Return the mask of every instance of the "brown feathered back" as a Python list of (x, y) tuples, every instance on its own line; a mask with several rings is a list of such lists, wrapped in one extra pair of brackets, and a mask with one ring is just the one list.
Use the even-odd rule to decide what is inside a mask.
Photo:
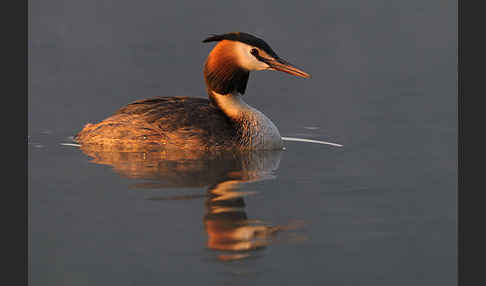
[(238, 142), (235, 137), (237, 132), (231, 121), (222, 111), (210, 104), (209, 100), (203, 98), (183, 97), (158, 97), (136, 101), (122, 108), (111, 116), (96, 124), (88, 124), (75, 136), (75, 141), (83, 145), (97, 145), (103, 149), (132, 150), (144, 150), (151, 146), (157, 149), (163, 148), (192, 149), (201, 149), (205, 150), (234, 148)]

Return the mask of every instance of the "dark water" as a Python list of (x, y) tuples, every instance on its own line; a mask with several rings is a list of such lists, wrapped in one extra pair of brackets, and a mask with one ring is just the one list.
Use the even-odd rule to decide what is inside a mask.
[[(297, 1), (181, 1), (172, 4), (161, 1), (29, 1), (29, 277), (31, 285), (312, 285), (456, 285), (457, 188), (456, 107), (457, 91), (457, 3), (453, 1), (320, 1), (301, 3)], [(313, 76), (306, 80), (275, 72), (252, 72), (245, 99), (274, 121), (282, 135), (343, 143), (343, 148), (288, 141), (284, 152), (206, 155), (199, 154), (98, 152), (60, 145), (80, 130), (85, 123), (99, 121), (130, 101), (161, 95), (205, 96), (201, 67), (212, 45), (200, 43), (208, 34), (242, 30), (264, 38), (277, 53)]]

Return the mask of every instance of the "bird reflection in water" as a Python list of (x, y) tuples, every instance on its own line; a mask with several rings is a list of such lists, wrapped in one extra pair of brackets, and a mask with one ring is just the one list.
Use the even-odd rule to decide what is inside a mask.
[(188, 195), (167, 196), (149, 198), (153, 200), (180, 200), (205, 198), (205, 214), (203, 218), (204, 226), (208, 236), (207, 248), (218, 251), (218, 259), (225, 261), (231, 261), (256, 256), (256, 250), (264, 248), (276, 241), (276, 234), (281, 231), (295, 229), (301, 226), (301, 223), (273, 226), (258, 220), (249, 220), (245, 211), (245, 204), (244, 197), (253, 193), (240, 190), (243, 184), (275, 178), (274, 172), (278, 169), (282, 151), (266, 151), (222, 152), (212, 153), (193, 151), (155, 151), (151, 150), (136, 152), (122, 152), (114, 150), (98, 150), (81, 146), (81, 150), (87, 155), (93, 158), (92, 162), (112, 166), (116, 172), (125, 177), (137, 179), (146, 179), (150, 181), (135, 185), (136, 188), (146, 188), (153, 189), (206, 187), (208, 192)]

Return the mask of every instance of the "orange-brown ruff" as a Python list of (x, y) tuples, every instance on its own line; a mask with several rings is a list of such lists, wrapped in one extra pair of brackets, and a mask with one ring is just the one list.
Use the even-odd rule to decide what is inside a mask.
[(98, 146), (102, 149), (133, 150), (152, 148), (199, 150), (214, 150), (231, 149), (250, 150), (281, 149), (283, 145), (277, 128), (264, 114), (245, 103), (242, 99), (251, 70), (278, 70), (302, 77), (310, 77), (305, 72), (301, 71), (278, 57), (274, 51), (262, 40), (246, 33), (229, 33), (208, 38), (202, 42), (218, 42), (209, 55), (204, 67), (204, 75), (209, 99), (188, 97), (158, 97), (136, 101), (122, 108), (106, 119), (96, 124), (87, 124), (75, 137), (75, 141), (82, 145)]

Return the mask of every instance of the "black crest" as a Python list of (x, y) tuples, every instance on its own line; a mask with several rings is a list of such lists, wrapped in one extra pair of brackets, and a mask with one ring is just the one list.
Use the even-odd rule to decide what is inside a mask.
[(230, 33), (218, 35), (213, 35), (207, 38), (202, 41), (204, 43), (216, 41), (228, 40), (233, 41), (237, 41), (253, 46), (257, 47), (263, 50), (268, 54), (274, 58), (278, 58), (277, 54), (273, 51), (269, 45), (263, 40), (247, 33), (239, 32)]

